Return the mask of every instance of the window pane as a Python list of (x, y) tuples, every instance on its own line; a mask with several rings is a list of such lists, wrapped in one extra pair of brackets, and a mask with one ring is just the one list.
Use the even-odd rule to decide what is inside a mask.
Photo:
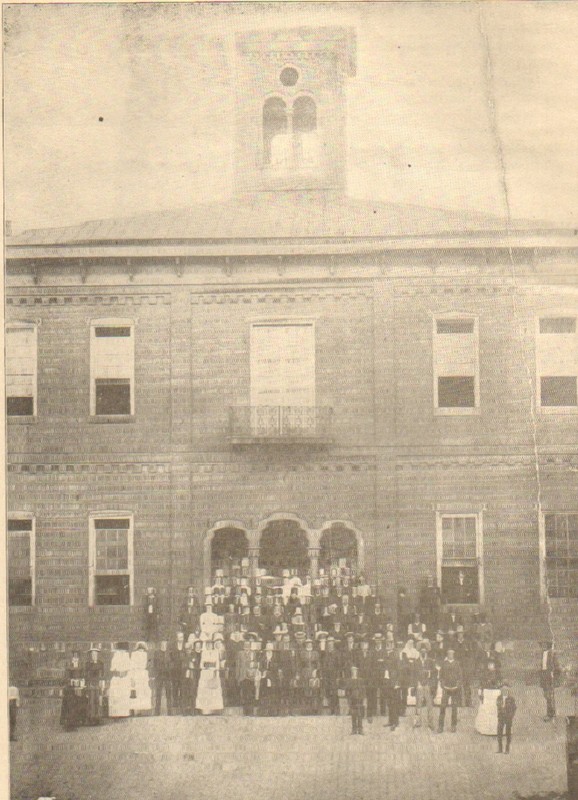
[(475, 407), (475, 384), (473, 376), (447, 376), (443, 377), (438, 377), (438, 407), (443, 408), (466, 407)]
[(436, 329), (438, 334), (462, 334), (473, 333), (474, 329), (474, 320), (468, 319), (439, 319), (436, 323)]
[(107, 575), (103, 576), (99, 575), (95, 577), (95, 601), (96, 605), (129, 605), (130, 601), (130, 579), (128, 575), (114, 576)]
[(97, 415), (129, 415), (131, 412), (130, 397), (130, 380), (120, 379), (96, 379), (96, 408), (95, 410)]
[(32, 583), (31, 578), (9, 578), (9, 585), (8, 590), (9, 598), (9, 605), (14, 606), (32, 606)]
[(539, 323), (540, 329), (540, 333), (571, 334), (576, 332), (576, 318), (572, 317), (553, 317), (551, 318), (542, 318)]
[(7, 523), (8, 531), (32, 531), (32, 519), (9, 518)]
[(130, 326), (100, 326), (95, 328), (95, 336), (100, 338), (109, 337), (129, 337), (131, 334), (131, 330)]
[(549, 376), (541, 378), (541, 405), (547, 407), (571, 407), (578, 405), (577, 388), (577, 380), (576, 376)]
[(33, 397), (9, 397), (7, 399), (7, 416), (34, 416), (34, 402)]

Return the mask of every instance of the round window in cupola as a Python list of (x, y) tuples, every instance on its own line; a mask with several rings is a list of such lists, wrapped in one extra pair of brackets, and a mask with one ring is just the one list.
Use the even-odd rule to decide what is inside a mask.
[(287, 67), (283, 68), (280, 74), (279, 79), (283, 86), (287, 87), (291, 87), (295, 86), (299, 79), (299, 73), (297, 69), (288, 65)]

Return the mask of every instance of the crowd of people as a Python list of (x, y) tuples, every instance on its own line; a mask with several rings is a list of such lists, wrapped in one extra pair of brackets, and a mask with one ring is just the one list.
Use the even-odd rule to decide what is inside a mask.
[[(415, 606), (401, 587), (398, 592), (395, 614), (389, 611), (361, 575), (353, 577), (343, 566), (314, 581), (302, 581), (288, 571), (276, 582), (215, 572), (214, 585), (206, 589), (202, 606), (191, 586), (180, 610), (177, 630), (167, 639), (159, 635), (154, 589), (148, 589), (144, 604), (147, 641), (138, 642), (131, 653), (127, 642), (117, 642), (112, 655), (109, 680), (105, 680), (98, 650), (92, 649), (84, 669), (75, 654), (67, 673), (60, 721), (68, 730), (85, 723), (95, 724), (104, 716), (116, 718), (142, 713), (195, 714), (219, 714), (228, 706), (239, 706), (245, 715), (278, 716), (305, 714), (351, 714), (352, 734), (363, 734), (363, 724), (382, 716), (388, 729), (395, 731), (402, 717), (412, 717), (412, 725), (444, 732), (448, 707), (451, 711), (449, 731), (456, 732), (460, 707), (470, 706), (475, 692), (479, 698), (475, 727), (479, 732), (499, 736), (499, 752), (509, 752), (516, 703), (502, 677), (500, 644), (495, 642), (492, 626), (481, 613), (462, 618), (455, 609), (443, 607), (436, 583), (428, 576)], [(552, 656), (543, 656), (544, 674), (552, 667)], [(551, 714), (553, 692), (545, 691)]]

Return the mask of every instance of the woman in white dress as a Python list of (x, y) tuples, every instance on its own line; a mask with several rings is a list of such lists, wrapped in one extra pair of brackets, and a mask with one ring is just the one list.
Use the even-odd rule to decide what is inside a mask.
[(196, 708), (201, 714), (206, 715), (214, 714), (222, 712), (224, 707), (221, 681), (220, 674), (220, 660), (219, 651), (215, 649), (212, 639), (207, 638), (204, 644), (201, 656), (201, 668), (197, 692), (196, 704)]
[(497, 736), (498, 718), (497, 699), (500, 693), (501, 677), (494, 661), (489, 661), (484, 674), (481, 679), (481, 687), (479, 691), (480, 702), (477, 713), (474, 726), (476, 730), (479, 734)]
[(130, 660), (131, 668), (130, 676), (131, 678), (131, 696), (130, 705), (131, 711), (135, 713), (144, 712), (150, 712), (152, 709), (152, 693), (149, 680), (149, 675), (147, 667), (148, 656), (147, 651), (147, 646), (145, 642), (138, 642), (135, 649), (131, 654)]
[(128, 642), (118, 642), (115, 647), (110, 666), (112, 676), (110, 682), (108, 694), (108, 713), (110, 718), (124, 718), (130, 716), (130, 707), (131, 679), (130, 674), (131, 666)]

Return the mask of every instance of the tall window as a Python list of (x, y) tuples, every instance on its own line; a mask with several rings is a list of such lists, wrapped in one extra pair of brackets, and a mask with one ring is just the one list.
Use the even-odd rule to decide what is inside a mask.
[(253, 324), (251, 334), (250, 386), (252, 414), (252, 428), (256, 434), (263, 427), (263, 434), (288, 432), (292, 428), (296, 430), (309, 427), (313, 431), (315, 424), (315, 334), (313, 322), (265, 322)]
[(275, 169), (286, 171), (290, 169), (306, 169), (319, 163), (319, 151), (317, 111), (315, 102), (310, 96), (302, 95), (296, 98), (290, 107), (281, 97), (271, 97), (266, 100), (263, 107), (263, 159), (265, 164)]
[(434, 376), (434, 405), (442, 413), (470, 413), (479, 406), (478, 326), (476, 318), (452, 317), (434, 319), (434, 343), (433, 354)]
[(120, 606), (133, 604), (133, 523), (132, 516), (125, 515), (95, 516), (90, 519), (89, 595), (89, 605), (109, 605)]
[(576, 410), (578, 406), (578, 341), (576, 316), (549, 316), (538, 319), (537, 350), (538, 402), (542, 410)]
[(544, 515), (544, 522), (546, 557), (546, 574), (548, 593), (550, 597), (567, 597), (578, 598), (578, 512), (573, 513), (548, 513)]
[(11, 516), (7, 522), (8, 546), (8, 597), (10, 606), (34, 606), (35, 590), (34, 572), (35, 568), (35, 540), (34, 519), (29, 516)]
[(102, 320), (91, 323), (91, 414), (96, 416), (105, 415), (134, 415), (134, 326), (131, 321), (119, 320)]
[(11, 323), (6, 326), (6, 387), (7, 417), (26, 417), (35, 416), (36, 410), (37, 329), (34, 323)]
[(478, 514), (439, 514), (437, 522), (438, 557), (438, 577), (440, 581), (442, 598), (443, 602), (449, 604), (475, 604), (481, 601), (481, 588), (482, 584), (480, 570), (482, 550), (481, 521)]

